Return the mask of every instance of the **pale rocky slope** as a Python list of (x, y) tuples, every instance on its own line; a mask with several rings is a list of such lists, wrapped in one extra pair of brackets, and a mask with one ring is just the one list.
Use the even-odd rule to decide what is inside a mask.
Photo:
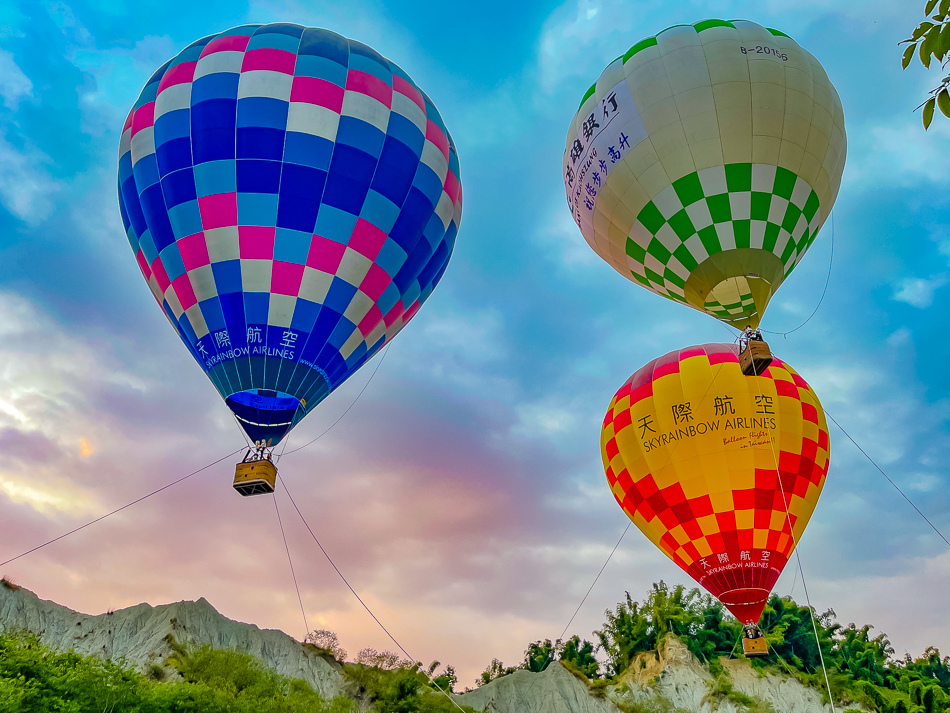
[[(284, 633), (230, 620), (218, 613), (205, 599), (158, 606), (143, 604), (96, 616), (82, 614), (38, 597), (27, 589), (0, 587), (0, 631), (28, 630), (54, 649), (107, 657), (140, 669), (163, 663), (172, 650), (166, 638), (170, 633), (178, 643), (236, 650), (250, 654), (281, 675), (306, 680), (326, 699), (352, 691), (339, 669)], [(742, 713), (749, 709), (725, 698), (709, 699), (709, 683), (715, 678), (672, 636), (659, 653), (641, 654), (617, 685), (608, 686), (599, 697), (591, 694), (588, 686), (557, 662), (540, 674), (520, 670), (471, 691), (454, 696), (458, 702), (491, 713), (623, 713), (624, 709), (666, 713)], [(771, 675), (760, 676), (745, 661), (722, 660), (734, 689), (772, 707), (775, 713), (833, 713), (830, 705), (822, 705), (819, 692), (792, 679)], [(756, 712), (769, 711), (763, 704)]]
[[(458, 702), (493, 713), (623, 713), (624, 708), (660, 713), (741, 713), (750, 709), (727, 698), (710, 699), (710, 684), (715, 677), (693, 657), (684, 644), (670, 636), (659, 653), (641, 654), (617, 685), (607, 687), (603, 699), (589, 694), (587, 686), (559, 664), (553, 664), (540, 674), (521, 670), (496, 680), (473, 691), (456, 696)], [(745, 661), (723, 659), (722, 664), (735, 690), (761, 703), (759, 710), (768, 711), (767, 704), (777, 713), (832, 713), (831, 705), (822, 705), (820, 693), (792, 679), (769, 674), (761, 676)]]
[(283, 632), (276, 630), (263, 630), (254, 625), (237, 622), (222, 616), (203, 598), (193, 602), (186, 601), (154, 607), (145, 603), (95, 616), (79, 613), (50, 601), (42, 600), (25, 588), (10, 589), (0, 585), (0, 631), (27, 630), (37, 635), (42, 642), (57, 650), (72, 650), (85, 655), (100, 655), (140, 669), (155, 663), (162, 664), (172, 651), (165, 637), (170, 634), (181, 644), (238, 650), (253, 655), (279, 674), (305, 680), (326, 699), (340, 694), (344, 681), (342, 674), (329, 663)]

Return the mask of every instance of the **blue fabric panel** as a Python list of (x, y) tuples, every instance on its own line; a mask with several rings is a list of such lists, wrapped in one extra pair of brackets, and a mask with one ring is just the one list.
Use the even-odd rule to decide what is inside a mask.
[(300, 54), (297, 59), (295, 66), (295, 76), (313, 77), (325, 80), (341, 87), (345, 86), (347, 71), (345, 66), (332, 59), (321, 56), (312, 55), (308, 56)]
[(185, 202), (195, 200), (197, 197), (194, 176), (189, 164), (189, 166), (180, 170), (166, 174), (161, 181), (166, 205), (170, 207), (178, 205)]
[(432, 284), (437, 274), (446, 266), (449, 255), (449, 251), (445, 243), (440, 243), (427, 263), (419, 273), (418, 279), (421, 285), (427, 286)]
[(159, 181), (159, 173), (157, 160), (154, 154), (150, 154), (141, 158), (133, 164), (133, 173), (136, 186), (140, 196), (147, 187), (151, 186)]
[(183, 314), (181, 319), (178, 323), (180, 332), (183, 334), (188, 343), (192, 345), (197, 344), (198, 339), (186, 315)]
[(388, 275), (393, 276), (399, 271), (407, 258), (407, 252), (397, 243), (391, 239), (387, 239), (382, 247), (374, 262), (381, 267)]
[(370, 188), (361, 208), (360, 217), (376, 226), (383, 232), (388, 234), (399, 214), (399, 207), (381, 194)]
[(382, 314), (385, 315), (392, 309), (399, 300), (401, 296), (399, 289), (391, 282), (383, 291), (376, 303)]
[(168, 245), (176, 241), (168, 218), (161, 185), (156, 183), (148, 187), (141, 195), (141, 200), (143, 211), (156, 247), (160, 253)]
[(235, 27), (212, 36), (212, 38), (230, 36), (252, 36), (262, 26), (259, 22), (254, 24), (248, 24)]
[(305, 264), (308, 256), (312, 236), (310, 232), (303, 232), (277, 227), (275, 237), (274, 260), (292, 263), (300, 265)]
[(423, 163), (419, 163), (417, 171), (413, 181), (413, 187), (421, 191), (426, 197), (433, 208), (438, 204), (443, 188), (443, 182), (432, 169)]
[[(289, 36), (295, 39), (299, 39), (306, 28), (304, 26), (294, 23), (270, 23), (260, 27), (255, 33), (255, 37), (269, 33), (277, 33)], [(298, 42), (293, 42), (291, 51), (296, 51)]]
[(137, 235), (141, 236), (147, 229), (147, 225), (144, 214), (142, 210), (138, 193), (137, 193), (134, 179), (130, 179), (122, 183), (120, 188), (123, 200), (132, 229)]
[(198, 233), (202, 231), (202, 223), (197, 199), (168, 208), (169, 219), (174, 233), (178, 239), (179, 238)]
[(353, 213), (344, 211), (324, 203), (320, 209), (314, 233), (343, 244), (347, 244), (357, 221), (358, 215)]
[(311, 332), (310, 339), (307, 346), (304, 351), (304, 358), (319, 363), (319, 355), (323, 347), (327, 342), (332, 331), (340, 319), (340, 313), (324, 303)]
[(256, 158), (276, 160), (282, 160), (284, 137), (285, 132), (281, 129), (268, 128), (252, 126), (237, 129), (237, 158)]
[(287, 131), (285, 137), (284, 152), (283, 159), (286, 163), (303, 165), (324, 170), (324, 173), (329, 167), (334, 145), (333, 143), (325, 138), (299, 132)]
[(289, 108), (289, 102), (267, 97), (246, 97), (238, 100), (237, 119), (237, 128), (256, 127), (278, 129), (282, 132), (286, 129), (287, 119)]
[[(220, 126), (223, 119), (219, 118), (210, 124), (206, 124), (201, 120), (196, 119), (194, 113), (207, 102), (210, 102), (209, 106), (204, 107), (205, 112), (212, 106), (223, 107), (227, 104), (236, 105), (240, 74), (235, 72), (215, 72), (195, 79), (192, 84), (191, 97), (192, 122), (194, 127), (199, 128), (207, 125), (214, 126)], [(230, 113), (233, 127), (233, 108)], [(219, 114), (227, 114), (225, 110)]]
[(225, 320), (220, 301), (216, 298), (209, 298), (198, 303), (200, 310), (210, 332), (226, 329), (228, 325)]
[(389, 62), (377, 52), (364, 44), (351, 40), (349, 44), (350, 53), (347, 67), (374, 75), (392, 87), (392, 73), (389, 68)]
[(163, 266), (170, 281), (173, 281), (182, 275), (186, 272), (180, 253), (176, 245), (170, 244), (160, 251), (160, 259)]
[(381, 153), (386, 135), (373, 125), (354, 117), (344, 115), (340, 117), (336, 139), (338, 151), (342, 144), (358, 149), (373, 158), (373, 169), (375, 170), (376, 161)]
[(318, 201), (323, 192), (327, 176), (325, 171), (297, 164), (283, 163), (282, 174), (280, 185), (280, 194), (292, 197), (297, 197)]
[(156, 119), (154, 123), (154, 138), (156, 145), (175, 139), (190, 137), (191, 126), (190, 109), (185, 108), (167, 112)]
[[(242, 288), (240, 260), (234, 259), (212, 263), (212, 272), (219, 297), (223, 300), (225, 293), (231, 293), (227, 295), (229, 305), (234, 305), (235, 296), (240, 297)], [(238, 304), (239, 310), (243, 315), (243, 299), (239, 299)]]
[(281, 192), (279, 199), (277, 221), (277, 227), (313, 233), (320, 208), (320, 202), (316, 200), (308, 200)]
[(385, 197), (394, 204), (398, 206), (402, 205), (412, 185), (419, 159), (403, 142), (388, 136), (379, 159), (379, 167), (372, 181), (372, 189)]
[(324, 301), (324, 305), (330, 309), (342, 315), (349, 305), (358, 288), (354, 286), (342, 279), (334, 277), (327, 295)]
[(139, 246), (142, 251), (145, 258), (150, 266), (158, 256), (158, 252), (151, 235), (150, 231), (146, 230), (139, 238)]
[(387, 136), (402, 142), (413, 154), (417, 159), (421, 156), (425, 141), (425, 134), (413, 123), (406, 117), (396, 112), (390, 113), (390, 119), (387, 128)]
[[(300, 33), (293, 34), (273, 29), (275, 25), (265, 25), (258, 29), (251, 38), (247, 47), (247, 51), (265, 48), (282, 50), (293, 53), (297, 53)], [(294, 27), (287, 23), (280, 23), (285, 26)], [(300, 27), (301, 32), (304, 28)]]
[(236, 143), (235, 131), (232, 127), (225, 129), (209, 129), (193, 132), (192, 158), (195, 164), (221, 160), (233, 160), (236, 152), (235, 141)]
[(268, 193), (277, 194), (280, 186), (281, 163), (277, 161), (240, 159), (236, 161), (236, 182), (238, 194), (251, 193)]
[(321, 305), (302, 298), (298, 298), (295, 304), (291, 327), (296, 330), (306, 333), (307, 343), (309, 343), (310, 332), (311, 332), (321, 308)]
[(256, 293), (250, 292), (244, 294), (244, 310), (246, 317), (247, 325), (266, 325), (269, 311), (269, 293)]
[(393, 281), (401, 292), (405, 293), (408, 286), (417, 276), (431, 255), (431, 251), (426, 241), (419, 241), (416, 248), (412, 251), (403, 266), (394, 277)]
[(238, 218), (240, 225), (267, 226), (272, 226), (276, 224), (278, 195), (262, 193), (242, 193), (237, 193)]
[(402, 247), (409, 254), (420, 239), (424, 227), (433, 211), (434, 207), (419, 190), (413, 187), (405, 200), (399, 217), (390, 233), (390, 238)]
[(205, 196), (223, 193), (232, 193), (237, 190), (236, 179), (236, 171), (234, 162), (230, 160), (216, 160), (194, 165), (194, 174), (196, 186), (196, 192), (198, 196)]
[(329, 59), (342, 66), (347, 67), (349, 51), (349, 43), (347, 39), (331, 31), (318, 28), (306, 28), (301, 37), (298, 54), (302, 56), (310, 55)]
[(164, 143), (156, 145), (156, 153), (160, 174), (165, 175), (171, 172), (192, 166), (192, 159), (191, 142), (189, 138), (171, 139)]

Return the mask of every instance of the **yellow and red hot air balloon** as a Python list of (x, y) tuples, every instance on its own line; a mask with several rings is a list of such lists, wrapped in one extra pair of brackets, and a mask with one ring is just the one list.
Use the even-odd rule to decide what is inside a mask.
[(625, 513), (657, 547), (718, 599), (745, 625), (757, 623), (768, 597), (811, 516), (823, 486), (829, 463), (829, 436), (824, 412), (812, 388), (788, 365), (776, 358), (760, 376), (743, 376), (734, 344), (708, 344), (677, 350), (650, 362), (633, 374), (615, 395), (606, 414), (601, 437), (602, 454), (609, 486)]

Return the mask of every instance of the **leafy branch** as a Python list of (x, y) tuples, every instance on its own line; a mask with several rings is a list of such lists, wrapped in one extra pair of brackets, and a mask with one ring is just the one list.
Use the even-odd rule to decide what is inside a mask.
[[(898, 44), (906, 44), (902, 59), (902, 68), (906, 70), (916, 55), (923, 66), (929, 69), (932, 61), (937, 60), (945, 69), (950, 59), (950, 0), (926, 0), (925, 13), (928, 19), (920, 23), (910, 38), (903, 40)], [(932, 122), (935, 110), (938, 106), (943, 116), (950, 117), (950, 73), (943, 78), (938, 86), (930, 91), (930, 97), (916, 109), (923, 107), (923, 124), (926, 131)]]

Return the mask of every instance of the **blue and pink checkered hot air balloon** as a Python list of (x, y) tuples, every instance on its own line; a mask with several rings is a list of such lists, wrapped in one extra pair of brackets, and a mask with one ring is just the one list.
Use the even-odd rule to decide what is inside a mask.
[(184, 342), (254, 442), (273, 445), (406, 325), (439, 282), (453, 250), (462, 209), (457, 150), (436, 108), (405, 72), (369, 47), (326, 30), (284, 23), (242, 26), (195, 42), (153, 74), (127, 117), (121, 138), (118, 174), (120, 212), (135, 256), (151, 291)]

